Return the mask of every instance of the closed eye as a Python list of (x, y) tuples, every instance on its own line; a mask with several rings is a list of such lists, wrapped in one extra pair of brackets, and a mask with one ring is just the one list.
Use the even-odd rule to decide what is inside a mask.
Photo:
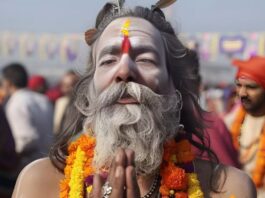
[(109, 60), (105, 60), (100, 63), (100, 66), (110, 66), (114, 64), (115, 62), (116, 64), (116, 59), (107, 59)]
[(151, 59), (141, 58), (143, 59), (139, 59), (135, 61), (138, 63), (147, 63), (145, 64), (149, 63), (155, 65), (156, 65), (156, 61), (155, 61)]

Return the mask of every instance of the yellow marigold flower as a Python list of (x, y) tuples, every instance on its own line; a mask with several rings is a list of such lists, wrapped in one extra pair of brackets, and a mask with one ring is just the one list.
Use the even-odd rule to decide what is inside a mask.
[(189, 198), (204, 198), (203, 192), (202, 191), (200, 187), (200, 183), (199, 181), (196, 173), (191, 173), (187, 174), (188, 176), (188, 182), (189, 186), (188, 191)]
[(91, 193), (92, 191), (92, 185), (91, 185), (86, 188), (86, 189), (88, 193)]
[(70, 188), (69, 197), (70, 198), (83, 198), (83, 193), (84, 195), (83, 188), (83, 182), (84, 180), (83, 169), (85, 158), (85, 152), (83, 151), (78, 147), (76, 155), (76, 159), (71, 173), (71, 179), (69, 183)]

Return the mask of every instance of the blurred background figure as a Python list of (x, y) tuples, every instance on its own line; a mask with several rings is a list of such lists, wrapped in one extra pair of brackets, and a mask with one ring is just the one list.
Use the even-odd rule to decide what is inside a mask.
[(0, 79), (0, 104), (3, 104), (5, 99), (5, 95), (4, 91), (2, 87), (2, 83)]
[(10, 127), (6, 118), (4, 110), (2, 105), (0, 102), (0, 197), (3, 198), (10, 198), (14, 187), (17, 176), (18, 171), (19, 157), (15, 149), (15, 145), (12, 133)]
[(73, 89), (75, 85), (79, 79), (79, 78), (76, 72), (72, 70), (70, 70), (66, 72), (63, 76), (60, 83), (60, 87), (61, 91), (64, 96), (71, 96)]
[(60, 83), (60, 90), (63, 95), (63, 96), (58, 99), (55, 104), (54, 119), (54, 133), (57, 134), (60, 132), (64, 125), (65, 119), (66, 119), (66, 115), (68, 111), (68, 107), (73, 104), (71, 104), (71, 98), (73, 90), (73, 89), (75, 85), (79, 79), (78, 75), (73, 71), (71, 70), (67, 72), (63, 75), (63, 76)]
[(234, 107), (238, 104), (238, 98), (236, 93), (236, 89), (234, 85), (229, 85), (223, 89), (223, 93), (224, 107), (224, 115), (228, 114), (229, 112), (233, 111)]
[(28, 75), (23, 65), (19, 63), (11, 63), (3, 68), (2, 72), (3, 78), (3, 82), (2, 86), (4, 91), (9, 98), (7, 102), (5, 107), (7, 119), (9, 123), (14, 139), (15, 145), (15, 150), (20, 158), (19, 169), (23, 168), (26, 165), (32, 161), (47, 155), (50, 144), (52, 140), (52, 130), (53, 110), (51, 105), (47, 98), (41, 94), (32, 91), (27, 89), (28, 79)]
[(39, 75), (34, 75), (30, 77), (28, 83), (28, 87), (29, 89), (38, 93), (45, 94), (48, 88), (48, 86), (46, 80), (43, 76)]
[(208, 89), (206, 93), (206, 110), (210, 112), (215, 112), (217, 115), (222, 116), (224, 112), (223, 94), (223, 90), (219, 88), (213, 87), (209, 89)]
[[(241, 166), (238, 160), (238, 153), (233, 146), (232, 137), (231, 139), (230, 133), (223, 121), (214, 111), (209, 113), (205, 112), (203, 115), (204, 121), (203, 125), (205, 126), (205, 137), (202, 137), (205, 143), (209, 145), (212, 150), (217, 155), (218, 159), (222, 164), (234, 166), (238, 168)], [(193, 84), (187, 85), (187, 90), (190, 90), (196, 93), (195, 98), (199, 99), (201, 88), (201, 82), (202, 80), (200, 74), (200, 65), (198, 56), (196, 52), (197, 51), (189, 50), (187, 54), (185, 59), (187, 68), (191, 70), (193, 75), (193, 76), (188, 77), (193, 79)], [(203, 156), (206, 159), (208, 159), (207, 153), (200, 153), (199, 149), (194, 148), (197, 155)], [(201, 141), (196, 137), (192, 137), (197, 141)]]
[(49, 88), (45, 94), (48, 98), (52, 105), (54, 106), (57, 100), (61, 97), (62, 97), (62, 93), (60, 89), (60, 86), (59, 85), (55, 85), (55, 86)]

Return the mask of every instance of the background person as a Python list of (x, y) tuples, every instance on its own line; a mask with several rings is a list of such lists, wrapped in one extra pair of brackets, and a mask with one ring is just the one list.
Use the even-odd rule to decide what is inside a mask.
[(2, 72), (3, 76), (3, 88), (9, 97), (6, 106), (6, 113), (7, 119), (9, 123), (15, 143), (15, 149), (17, 153), (20, 157), (20, 168), (22, 168), (29, 163), (48, 154), (48, 150), (50, 146), (52, 139), (52, 130), (53, 110), (51, 105), (47, 98), (43, 95), (29, 90), (27, 89), (28, 79), (28, 75), (26, 70), (24, 66), (19, 63), (11, 63), (3, 68)]
[(233, 63), (238, 69), (236, 76), (236, 90), (241, 103), (241, 105), (237, 110), (230, 128), (235, 147), (237, 148), (240, 154), (239, 159), (243, 166), (243, 170), (247, 172), (252, 178), (256, 186), (259, 190), (259, 197), (265, 197), (265, 185), (264, 181), (265, 169), (265, 151), (264, 153), (265, 145), (265, 71), (265, 57), (254, 56), (247, 60), (234, 60)]
[(76, 84), (79, 78), (77, 74), (74, 71), (70, 70), (64, 74), (60, 83), (60, 89), (63, 96), (56, 100), (55, 104), (54, 117), (54, 133), (57, 134), (64, 128), (66, 118), (68, 109), (68, 107), (73, 104), (70, 103), (72, 102), (71, 100), (73, 92), (74, 87)]

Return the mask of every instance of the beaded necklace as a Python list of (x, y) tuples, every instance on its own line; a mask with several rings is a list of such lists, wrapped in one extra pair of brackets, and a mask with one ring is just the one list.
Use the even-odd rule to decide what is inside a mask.
[[(164, 198), (203, 198), (203, 193), (200, 187), (199, 181), (195, 172), (194, 174), (194, 167), (192, 162), (194, 158), (189, 141), (185, 139), (182, 139), (178, 141), (172, 140), (165, 142), (164, 149), (163, 162), (160, 169), (160, 175), (161, 179), (159, 191), (160, 195)], [(66, 165), (64, 171), (65, 178), (60, 183), (60, 198), (83, 198), (86, 192), (90, 193), (92, 189), (94, 169), (92, 165), (94, 150), (96, 142), (95, 138), (85, 135), (81, 135), (78, 139), (70, 144), (68, 148), (69, 155), (66, 160)], [(106, 170), (102, 171), (107, 174)]]

